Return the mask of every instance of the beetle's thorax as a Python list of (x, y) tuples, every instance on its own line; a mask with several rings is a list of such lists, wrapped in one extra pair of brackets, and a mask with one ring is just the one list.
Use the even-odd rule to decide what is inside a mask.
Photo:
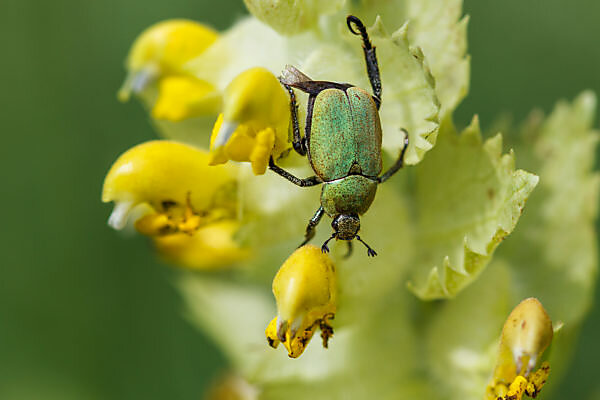
[(336, 237), (341, 240), (350, 240), (354, 239), (360, 229), (360, 220), (357, 214), (340, 214), (335, 217), (332, 222), (332, 226), (335, 232)]

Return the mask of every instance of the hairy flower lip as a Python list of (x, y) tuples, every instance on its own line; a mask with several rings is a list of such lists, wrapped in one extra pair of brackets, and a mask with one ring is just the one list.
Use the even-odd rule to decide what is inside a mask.
[(117, 98), (122, 102), (127, 102), (131, 98), (131, 94), (138, 95), (142, 93), (153, 81), (155, 81), (159, 74), (159, 69), (155, 64), (151, 64), (137, 71), (132, 71), (128, 73), (126, 78), (117, 94)]
[(109, 226), (116, 230), (122, 230), (126, 226), (130, 211), (132, 210), (135, 204), (133, 201), (121, 201), (115, 203), (113, 210), (110, 215), (107, 222)]

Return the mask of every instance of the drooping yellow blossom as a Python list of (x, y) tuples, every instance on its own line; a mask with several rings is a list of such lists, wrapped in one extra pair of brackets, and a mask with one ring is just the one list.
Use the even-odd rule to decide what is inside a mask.
[(216, 113), (220, 104), (220, 96), (212, 84), (192, 76), (185, 71), (184, 66), (187, 62), (201, 54), (207, 48), (218, 38), (218, 33), (206, 26), (193, 21), (179, 19), (164, 21), (151, 26), (138, 37), (131, 48), (126, 64), (128, 75), (118, 95), (120, 100), (127, 101), (132, 93), (136, 94), (140, 93), (151, 84), (156, 83), (158, 88), (158, 96), (152, 112), (154, 118), (176, 121), (195, 116)]
[(251, 162), (253, 171), (257, 175), (264, 174), (271, 156), (276, 158), (285, 150), (290, 147), (288, 130), (290, 121), (290, 104), (288, 95), (276, 77), (269, 71), (260, 67), (256, 67), (244, 71), (231, 81), (225, 90), (223, 97), (223, 111), (215, 124), (211, 138), (211, 154), (210, 165), (223, 164), (229, 160)]
[(329, 257), (321, 252), (320, 248), (312, 245), (306, 245), (296, 250), (285, 262), (279, 270), (273, 281), (273, 291), (277, 304), (278, 316), (270, 322), (265, 332), (269, 345), (275, 348), (282, 342), (285, 346), (290, 357), (295, 358), (299, 357), (305, 349), (317, 328), (321, 328), (321, 336), (323, 340), (323, 346), (327, 348), (328, 340), (334, 333), (329, 323), (336, 313), (336, 293), (337, 289), (335, 268)]
[(552, 341), (553, 332), (552, 323), (549, 317), (540, 302), (534, 298), (529, 298), (522, 301), (511, 313), (505, 323), (502, 332), (498, 359), (491, 382), (488, 386), (486, 393), (486, 400), (501, 398), (508, 400), (520, 400), (525, 393), (529, 396), (537, 395), (549, 375), (550, 368), (548, 363), (544, 362), (538, 370), (532, 373), (542, 354)]
[(134, 147), (121, 155), (111, 168), (105, 179), (102, 197), (103, 202), (114, 202), (114, 209), (109, 219), (109, 225), (116, 229), (123, 229), (130, 216), (134, 216), (136, 229), (141, 233), (153, 237), (157, 247), (165, 257), (191, 267), (205, 267), (213, 265), (225, 265), (247, 255), (232, 239), (240, 223), (235, 219), (236, 208), (236, 185), (232, 167), (209, 167), (206, 152), (184, 144), (167, 141), (150, 141)]

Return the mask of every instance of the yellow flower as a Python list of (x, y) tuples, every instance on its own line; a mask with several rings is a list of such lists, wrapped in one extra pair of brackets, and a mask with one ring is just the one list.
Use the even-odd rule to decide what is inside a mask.
[[(152, 25), (137, 38), (130, 51), (126, 64), (128, 75), (118, 94), (120, 101), (127, 101), (132, 93), (140, 94), (150, 86), (156, 84), (158, 93), (152, 112), (153, 118), (177, 121), (196, 116), (217, 113), (220, 106), (220, 94), (211, 83), (197, 78), (186, 72), (185, 66), (187, 62), (201, 54), (218, 38), (218, 33), (206, 26), (190, 20), (169, 20)], [(155, 96), (150, 96), (153, 102)]]
[(493, 400), (503, 396), (506, 400), (520, 400), (524, 394), (534, 397), (540, 391), (548, 376), (550, 368), (547, 362), (542, 363), (540, 369), (533, 373), (532, 372), (542, 354), (552, 341), (553, 331), (552, 323), (540, 302), (534, 298), (529, 298), (524, 300), (511, 312), (506, 321), (502, 331), (498, 360), (494, 372), (492, 380), (488, 386), (485, 399)]
[(208, 167), (208, 153), (184, 144), (167, 141), (150, 141), (134, 147), (120, 156), (112, 166), (105, 179), (102, 197), (103, 202), (114, 202), (114, 209), (109, 219), (109, 225), (116, 229), (123, 229), (130, 217), (134, 216), (136, 229), (142, 234), (153, 237), (157, 247), (165, 257), (192, 267), (206, 267), (214, 265), (226, 265), (247, 255), (232, 239), (239, 225), (236, 216), (236, 183), (232, 167)]
[(324, 347), (328, 346), (328, 339), (334, 334), (329, 322), (334, 317), (336, 310), (336, 293), (337, 289), (335, 268), (327, 255), (323, 254), (317, 246), (307, 245), (296, 250), (284, 263), (273, 280), (273, 291), (277, 304), (278, 316), (270, 322), (265, 332), (269, 344), (275, 348), (282, 342), (288, 351), (289, 357), (296, 358), (300, 356), (308, 344), (316, 329), (320, 328)]
[(264, 174), (271, 156), (276, 158), (284, 151), (289, 148), (288, 131), (290, 120), (290, 106), (288, 94), (274, 75), (264, 68), (257, 67), (246, 70), (232, 80), (225, 90), (223, 98), (223, 112), (219, 116), (215, 124), (211, 138), (211, 165), (223, 164), (228, 160), (251, 162), (253, 171), (257, 175)]

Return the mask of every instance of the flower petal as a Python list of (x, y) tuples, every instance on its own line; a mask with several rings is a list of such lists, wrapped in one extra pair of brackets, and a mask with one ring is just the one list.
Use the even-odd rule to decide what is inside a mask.
[(214, 115), (219, 112), (221, 105), (221, 97), (220, 93), (216, 92), (212, 85), (193, 77), (180, 75), (181, 76), (169, 76), (160, 80), (159, 85), (158, 96), (152, 110), (152, 117), (156, 119), (162, 119), (177, 122), (188, 118), (206, 115)]
[(165, 202), (173, 202), (179, 204), (186, 204), (189, 192), (192, 208), (196, 210), (207, 210), (213, 207), (213, 198), (224, 185), (231, 184), (234, 180), (233, 169), (224, 167), (209, 167), (208, 162), (208, 154), (191, 146), (169, 141), (151, 141), (136, 146), (124, 153), (112, 166), (105, 179), (103, 188), (102, 201), (107, 202), (113, 201), (117, 205), (123, 203), (131, 203), (129, 209), (141, 203), (147, 203), (156, 210), (162, 209)]
[(207, 269), (218, 268), (231, 265), (249, 257), (250, 251), (242, 247), (234, 240), (234, 236), (239, 229), (240, 223), (232, 220), (225, 220), (202, 226), (192, 234), (178, 233), (170, 235), (155, 237), (154, 242), (156, 248), (167, 261), (193, 269)]

